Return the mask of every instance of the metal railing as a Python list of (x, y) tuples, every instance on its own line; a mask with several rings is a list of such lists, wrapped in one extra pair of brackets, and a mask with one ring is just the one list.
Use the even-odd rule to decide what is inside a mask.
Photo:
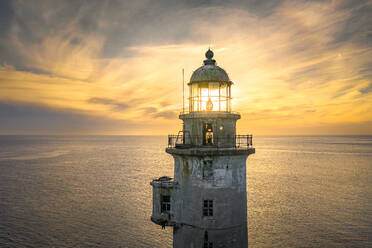
[(208, 111), (204, 110), (198, 111), (192, 111), (188, 110), (184, 109), (186, 110), (180, 112), (179, 114), (182, 115), (194, 113), (198, 114), (199, 113), (205, 114), (206, 113), (210, 114), (217, 113), (222, 113), (235, 114), (240, 115), (240, 112), (234, 111)]
[(168, 135), (168, 147), (172, 147), (173, 148), (179, 145), (184, 145), (185, 141), (184, 143), (183, 135)]
[(228, 148), (226, 147), (241, 148), (252, 148), (253, 144), (252, 139), (253, 141), (253, 135), (244, 135), (222, 136), (216, 136), (210, 140), (206, 140), (204, 136), (191, 136), (186, 133), (185, 137), (181, 132), (177, 135), (168, 135), (168, 148), (176, 148), (199, 147), (221, 147)]
[(250, 133), (250, 135), (235, 135), (235, 147), (237, 147), (248, 148), (253, 146), (253, 137)]

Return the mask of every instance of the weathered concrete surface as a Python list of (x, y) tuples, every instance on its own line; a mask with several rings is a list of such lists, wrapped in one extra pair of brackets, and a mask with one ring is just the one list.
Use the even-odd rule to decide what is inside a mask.
[[(185, 134), (186, 143), (191, 143), (196, 146), (203, 146), (203, 124), (208, 123), (212, 125), (213, 131), (213, 136), (214, 144), (219, 147), (234, 147), (235, 145), (236, 124), (236, 120), (240, 118), (240, 115), (227, 112), (191, 112), (193, 113), (180, 115), (180, 119), (182, 119), (184, 123), (184, 128), (183, 130)], [(186, 133), (190, 134), (189, 137)]]
[[(203, 229), (186, 225), (174, 227), (174, 231), (173, 234), (174, 238), (174, 242), (173, 247), (182, 248), (200, 248), (204, 247), (204, 242), (213, 242), (213, 247), (222, 248), (244, 248), (248, 247), (247, 234), (247, 223), (243, 223), (239, 226), (226, 229)], [(209, 241), (205, 240), (207, 235)]]
[(170, 178), (168, 179), (170, 180), (160, 180), (160, 177), (159, 179), (155, 179), (149, 184), (154, 187), (153, 188), (153, 204), (151, 220), (155, 223), (160, 225), (160, 224), (164, 223), (166, 225), (174, 225), (173, 218), (174, 215), (172, 211), (168, 214), (166, 215), (162, 214), (161, 209), (161, 195), (168, 195), (172, 197), (173, 190), (178, 186), (178, 183)]
[[(204, 228), (229, 228), (241, 225), (242, 221), (246, 223), (246, 211), (247, 207), (246, 190), (246, 168), (245, 166), (247, 155), (233, 156), (213, 156), (209, 157), (173, 155), (175, 162), (175, 166), (174, 177), (178, 184), (177, 189), (172, 192), (172, 204), (176, 222)], [(214, 204), (213, 209), (214, 212), (213, 217), (203, 217), (202, 209), (204, 200), (213, 200)], [(205, 178), (205, 170), (207, 165), (212, 167), (212, 176)]]

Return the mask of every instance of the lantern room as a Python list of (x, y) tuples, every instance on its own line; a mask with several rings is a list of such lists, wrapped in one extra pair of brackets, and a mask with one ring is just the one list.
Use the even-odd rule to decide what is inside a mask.
[(216, 65), (216, 61), (213, 59), (214, 53), (209, 49), (204, 56), (208, 59), (204, 60), (204, 65), (195, 70), (192, 75), (189, 83), (188, 83), (190, 92), (189, 93), (189, 112), (231, 112), (231, 85), (233, 84), (230, 80), (225, 70)]

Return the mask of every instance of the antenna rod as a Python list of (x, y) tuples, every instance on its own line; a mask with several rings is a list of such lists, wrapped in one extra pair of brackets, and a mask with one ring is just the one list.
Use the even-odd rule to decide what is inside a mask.
[(184, 90), (184, 67), (182, 70), (182, 74), (183, 88), (183, 114), (185, 111), (185, 109), (184, 96), (185, 98), (184, 93), (185, 95)]

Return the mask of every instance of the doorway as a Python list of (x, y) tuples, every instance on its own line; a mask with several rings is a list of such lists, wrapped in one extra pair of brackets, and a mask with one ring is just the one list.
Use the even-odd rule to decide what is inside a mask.
[(203, 145), (213, 145), (213, 131), (212, 124), (210, 123), (204, 123), (203, 126)]

